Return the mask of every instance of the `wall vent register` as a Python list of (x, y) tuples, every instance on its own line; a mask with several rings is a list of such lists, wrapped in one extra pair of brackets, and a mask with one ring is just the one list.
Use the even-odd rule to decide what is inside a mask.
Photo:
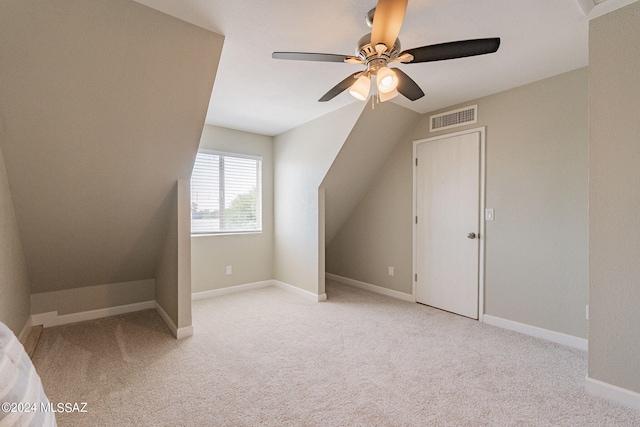
[(477, 123), (477, 105), (470, 106), (430, 116), (430, 132), (452, 128), (469, 124)]

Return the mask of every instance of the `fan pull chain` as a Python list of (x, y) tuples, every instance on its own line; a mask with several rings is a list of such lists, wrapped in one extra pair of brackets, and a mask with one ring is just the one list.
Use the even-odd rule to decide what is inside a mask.
[(378, 104), (380, 104), (380, 100), (379, 93), (375, 93), (371, 98), (372, 102), (372, 110), (376, 110), (375, 109)]

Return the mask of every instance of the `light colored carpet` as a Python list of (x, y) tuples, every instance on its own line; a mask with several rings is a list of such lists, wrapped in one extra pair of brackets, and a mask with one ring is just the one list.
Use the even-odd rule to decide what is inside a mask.
[(181, 341), (174, 340), (158, 315), (152, 310), (44, 330), (33, 359), (51, 402), (88, 402), (86, 414), (58, 414), (59, 426), (508, 426), (640, 426), (640, 413), (587, 394), (583, 389), (587, 359), (583, 352), (504, 330), (416, 304), (404, 302), (332, 282), (327, 283), (328, 302), (312, 303), (274, 287), (193, 302), (195, 336)]

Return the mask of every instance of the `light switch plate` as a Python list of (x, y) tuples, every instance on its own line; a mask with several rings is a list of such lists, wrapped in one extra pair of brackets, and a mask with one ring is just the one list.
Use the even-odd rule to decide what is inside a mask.
[(489, 208), (485, 209), (485, 220), (488, 221), (493, 221), (494, 219), (494, 209), (492, 208)]

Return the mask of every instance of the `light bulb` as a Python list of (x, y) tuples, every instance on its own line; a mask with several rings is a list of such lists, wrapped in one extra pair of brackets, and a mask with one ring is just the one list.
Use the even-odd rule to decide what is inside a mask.
[(377, 74), (378, 88), (379, 93), (387, 93), (391, 92), (395, 90), (398, 84), (398, 79), (396, 73), (391, 69), (385, 66), (379, 69)]
[(363, 101), (367, 100), (369, 94), (371, 83), (370, 78), (364, 75), (359, 78), (356, 81), (352, 86), (349, 92), (353, 97), (359, 100)]

